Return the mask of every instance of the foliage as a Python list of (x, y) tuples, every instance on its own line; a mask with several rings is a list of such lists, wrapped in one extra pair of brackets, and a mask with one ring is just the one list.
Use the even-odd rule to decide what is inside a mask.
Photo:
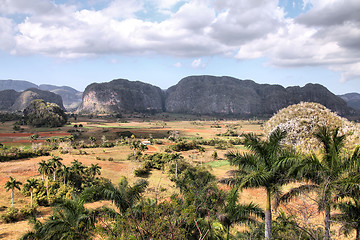
[(312, 154), (294, 164), (289, 173), (298, 179), (307, 182), (292, 189), (278, 200), (287, 202), (302, 193), (306, 193), (314, 191), (316, 194), (316, 200), (319, 211), (324, 211), (325, 215), (324, 228), (325, 240), (330, 239), (331, 215), (331, 204), (344, 194), (346, 194), (358, 192), (358, 187), (360, 176), (359, 167), (360, 159), (360, 150), (358, 146), (351, 155), (343, 155), (342, 151), (345, 145), (345, 135), (341, 135), (338, 128), (331, 130), (326, 127), (322, 127), (316, 132), (315, 137), (321, 142), (322, 152), (320, 155)]
[(6, 223), (13, 223), (15, 222), (24, 220), (31, 216), (35, 215), (37, 211), (35, 210), (37, 209), (29, 206), (25, 206), (24, 208), (19, 209), (12, 207), (7, 209), (7, 211), (3, 214), (1, 216), (2, 221)]
[(28, 107), (24, 111), (24, 116), (26, 123), (31, 125), (35, 127), (59, 127), (64, 125), (67, 121), (67, 117), (65, 113), (57, 104), (45, 102), (44, 100), (37, 99), (32, 101)]
[(38, 237), (34, 239), (44, 240), (49, 239), (59, 240), (62, 239), (88, 239), (94, 234), (93, 232), (95, 228), (95, 213), (85, 209), (83, 200), (79, 199), (73, 200), (68, 200), (56, 206), (53, 210), (53, 215), (48, 218), (43, 224), (39, 224), (37, 228), (35, 228), (31, 235)]
[(48, 156), (49, 154), (50, 149), (46, 146), (42, 145), (39, 145), (39, 147), (25, 150), (25, 149), (13, 147), (8, 148), (2, 147), (0, 149), (0, 162), (2, 162), (20, 159), (27, 158), (42, 156)]
[(228, 152), (226, 155), (232, 165), (238, 166), (240, 174), (232, 181), (241, 188), (256, 188), (263, 187), (266, 191), (266, 207), (265, 212), (266, 216), (265, 221), (265, 239), (271, 239), (272, 229), (271, 199), (276, 195), (279, 190), (279, 187), (291, 181), (286, 175), (288, 169), (292, 164), (293, 160), (296, 156), (290, 151), (282, 147), (281, 143), (287, 133), (278, 128), (272, 132), (266, 140), (262, 140), (253, 134), (243, 134), (245, 146), (250, 150), (250, 153)]
[(181, 141), (171, 146), (171, 149), (174, 151), (178, 152), (183, 151), (187, 151), (195, 149), (198, 149), (199, 147), (199, 146), (195, 141), (189, 142), (183, 141)]
[(320, 142), (314, 137), (314, 133), (319, 130), (320, 127), (326, 126), (331, 129), (339, 128), (339, 134), (344, 134), (348, 136), (346, 143), (349, 149), (353, 149), (359, 141), (360, 129), (354, 124), (332, 112), (322, 105), (317, 103), (301, 102), (301, 103), (289, 106), (289, 107), (282, 109), (269, 120), (265, 123), (264, 130), (265, 134), (269, 135), (278, 127), (288, 133), (285, 139), (285, 143), (294, 147), (304, 152), (309, 152), (319, 150)]

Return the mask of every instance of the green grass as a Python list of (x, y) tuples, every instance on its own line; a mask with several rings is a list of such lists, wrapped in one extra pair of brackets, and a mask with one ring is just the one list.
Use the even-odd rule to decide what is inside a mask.
[(217, 160), (219, 161), (215, 161), (207, 163), (205, 164), (211, 166), (212, 168), (216, 168), (224, 166), (229, 166), (230, 164), (228, 160)]

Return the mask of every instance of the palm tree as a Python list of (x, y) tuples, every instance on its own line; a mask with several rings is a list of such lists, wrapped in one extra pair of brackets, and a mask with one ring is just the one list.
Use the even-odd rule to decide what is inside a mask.
[(265, 226), (265, 239), (271, 239), (272, 229), (271, 198), (278, 192), (280, 187), (291, 181), (286, 177), (287, 167), (295, 157), (292, 151), (281, 147), (281, 142), (287, 134), (279, 129), (277, 129), (271, 133), (267, 140), (260, 140), (255, 134), (244, 134), (244, 144), (250, 151), (250, 153), (228, 152), (226, 155), (232, 165), (237, 165), (241, 174), (234, 182), (241, 188), (265, 188), (266, 192)]
[(218, 218), (223, 225), (225, 226), (226, 230), (226, 235), (227, 235), (226, 239), (229, 240), (230, 236), (230, 227), (234, 224), (245, 224), (249, 225), (258, 223), (257, 218), (264, 218), (264, 213), (262, 209), (252, 202), (248, 204), (238, 204), (238, 188), (233, 188), (228, 194), (226, 204), (224, 205), (224, 209), (223, 214), (218, 215)]
[(105, 199), (111, 200), (119, 210), (122, 214), (123, 213), (130, 207), (132, 207), (135, 202), (140, 199), (141, 193), (143, 193), (148, 185), (147, 181), (142, 179), (138, 181), (133, 185), (135, 186), (129, 186), (128, 182), (126, 178), (127, 177), (122, 177), (119, 182), (118, 186), (114, 186), (112, 183), (108, 183), (103, 190), (102, 193)]
[(33, 190), (37, 188), (39, 184), (37, 179), (31, 178), (32, 179), (27, 179), (27, 181), (24, 185), (24, 188), (30, 192), (31, 202), (30, 206), (32, 207), (33, 203)]
[(63, 183), (65, 186), (68, 176), (69, 178), (70, 172), (70, 167), (65, 166), (67, 165), (62, 165), (60, 169), (59, 168), (58, 172), (63, 178)]
[(71, 161), (72, 166), (71, 164), (71, 167), (70, 167), (73, 172), (80, 175), (83, 173), (84, 173), (84, 169), (86, 168), (82, 163), (75, 159), (72, 163)]
[(335, 205), (335, 207), (341, 211), (341, 213), (335, 214), (333, 215), (333, 219), (338, 222), (342, 223), (341, 231), (342, 229), (346, 236), (350, 234), (352, 230), (356, 230), (356, 240), (360, 240), (360, 200), (356, 197), (346, 202), (342, 202)]
[(49, 160), (49, 162), (51, 165), (53, 169), (53, 181), (56, 181), (56, 176), (57, 168), (58, 168), (62, 165), (61, 160), (63, 160), (63, 159), (57, 156), (55, 156)]
[(11, 206), (13, 207), (14, 194), (14, 190), (16, 187), (19, 191), (20, 190), (20, 186), (22, 183), (18, 181), (16, 181), (16, 179), (11, 176), (10, 175), (10, 180), (7, 182), (5, 184), (6, 191), (12, 190), (11, 191)]
[(44, 172), (46, 179), (46, 188), (47, 196), (49, 196), (48, 188), (49, 176), (51, 174), (55, 171), (54, 170), (52, 166), (51, 162), (47, 162), (44, 167)]
[(144, 155), (145, 150), (149, 150), (148, 149), (147, 145), (140, 143), (138, 147), (139, 149), (142, 153)]
[(42, 179), (44, 182), (45, 178), (45, 172), (46, 166), (47, 164), (45, 160), (42, 160), (42, 161), (38, 163), (39, 167), (38, 170), (41, 175), (42, 173)]
[(281, 197), (278, 201), (288, 201), (302, 193), (306, 192), (317, 191), (317, 201), (318, 209), (325, 212), (324, 228), (325, 232), (324, 239), (326, 240), (330, 239), (331, 205), (338, 194), (344, 194), (344, 191), (348, 192), (353, 191), (358, 186), (360, 175), (359, 171), (360, 167), (360, 152), (358, 147), (349, 157), (342, 154), (342, 149), (344, 146), (345, 135), (339, 135), (339, 129), (337, 128), (331, 131), (326, 127), (321, 127), (315, 134), (315, 136), (321, 143), (323, 147), (323, 151), (320, 155), (312, 154), (297, 163), (291, 170), (290, 174), (308, 182), (298, 187), (292, 189)]
[(97, 139), (95, 138), (97, 137), (91, 136), (90, 135), (89, 139), (92, 145), (95, 145)]
[(94, 178), (95, 178), (96, 174), (100, 175), (101, 173), (101, 169), (100, 171), (101, 167), (97, 164), (91, 164), (91, 166), (87, 169), (90, 175)]
[(74, 200), (68, 200), (56, 207), (55, 207), (53, 216), (52, 216), (38, 229), (39, 235), (46, 239), (89, 239), (93, 235), (92, 231), (95, 227), (95, 218), (94, 214), (84, 208), (84, 201), (78, 198)]
[(203, 160), (202, 162), (203, 158), (203, 152), (205, 152), (205, 148), (200, 146), (198, 148), (199, 153), (200, 151), (201, 159), (201, 166), (202, 164)]
[(139, 147), (139, 142), (137, 141), (132, 141), (130, 147), (130, 149), (134, 149), (133, 150), (134, 157), (136, 155), (136, 151)]

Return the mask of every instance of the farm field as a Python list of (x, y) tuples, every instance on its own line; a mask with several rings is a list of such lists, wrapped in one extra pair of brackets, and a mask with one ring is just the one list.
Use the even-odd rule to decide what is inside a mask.
[[(14, 146), (28, 149), (40, 144), (47, 145), (53, 139), (65, 138), (72, 134), (76, 135), (74, 142), (86, 144), (91, 144), (90, 137), (96, 138), (96, 144), (107, 142), (117, 143), (119, 139), (128, 135), (128, 139), (135, 138), (141, 141), (152, 139), (152, 143), (143, 154), (165, 153), (174, 142), (169, 137), (179, 138), (189, 141), (198, 140), (196, 141), (216, 139), (227, 141), (231, 139), (236, 140), (238, 135), (245, 133), (254, 133), (259, 136), (263, 136), (262, 126), (264, 122), (257, 120), (199, 120), (189, 121), (173, 120), (169, 121), (149, 120), (143, 121), (136, 119), (132, 119), (122, 122), (111, 119), (92, 119), (80, 118), (63, 127), (54, 129), (48, 128), (33, 129), (25, 126), (20, 132), (12, 130), (12, 122), (6, 122), (0, 126), (0, 143), (8, 147)], [(51, 151), (51, 155), (61, 157), (64, 165), (70, 165), (75, 159), (87, 166), (98, 164), (101, 168), (101, 177), (109, 179), (116, 185), (124, 175), (131, 185), (142, 177), (135, 176), (134, 170), (141, 166), (139, 162), (127, 158), (134, 153), (129, 145), (116, 143), (114, 147), (85, 147), (69, 148), (66, 152), (62, 152), (58, 149)], [(226, 159), (225, 154), (229, 151), (247, 151), (242, 145), (223, 145), (203, 145), (204, 152), (196, 150), (183, 151), (179, 153), (184, 157), (185, 161), (205, 166), (219, 181), (231, 177), (234, 169)], [(11, 197), (4, 187), (10, 176), (23, 183), (31, 177), (41, 179), (41, 175), (38, 171), (39, 163), (44, 160), (49, 160), (52, 156), (41, 156), (29, 158), (0, 162), (0, 215), (4, 212), (6, 208), (10, 207)], [(169, 198), (172, 194), (178, 191), (166, 172), (161, 170), (153, 170), (144, 178), (150, 183), (145, 192), (145, 196), (162, 200)], [(21, 221), (14, 223), (0, 223), (0, 239), (17, 239), (32, 228), (27, 221)], [(240, 192), (240, 203), (247, 203), (254, 202), (264, 209), (266, 205), (265, 190), (261, 189), (247, 189)], [(14, 197), (14, 207), (20, 208), (29, 203), (30, 199), (16, 189)], [(45, 219), (51, 212), (51, 207), (39, 207), (38, 218)], [(104, 205), (112, 206), (109, 201), (101, 201), (85, 205), (90, 209)], [(322, 224), (323, 216), (318, 214), (310, 220)], [(230, 189), (230, 186), (223, 183), (217, 183), (221, 189)], [(39, 135), (35, 140), (30, 137), (35, 134)], [(212, 157), (215, 151), (217, 154), (217, 158)]]

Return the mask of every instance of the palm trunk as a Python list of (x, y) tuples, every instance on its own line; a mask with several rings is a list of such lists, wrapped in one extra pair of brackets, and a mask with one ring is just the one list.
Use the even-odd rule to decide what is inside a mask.
[(46, 187), (47, 197), (49, 197), (48, 188), (48, 176), (46, 176)]
[(176, 160), (176, 165), (175, 174), (177, 180), (178, 172), (178, 164)]
[(325, 218), (324, 222), (325, 226), (324, 240), (328, 240), (332, 239), (330, 237), (330, 216), (331, 218), (330, 213), (330, 205), (327, 203), (325, 203)]
[(33, 201), (33, 191), (32, 190), (30, 191), (31, 197), (31, 207), (32, 209)]
[(13, 207), (14, 191), (12, 188), (11, 195), (11, 206)]
[(265, 215), (265, 238), (266, 240), (270, 240), (271, 239), (272, 229), (272, 223), (271, 206), (271, 194), (270, 189), (267, 189), (267, 197)]
[(356, 229), (356, 240), (360, 240), (360, 229), (358, 226)]
[(227, 228), (226, 230), (227, 232), (227, 238), (225, 239), (229, 240), (230, 238), (230, 225), (227, 225), (226, 229)]

